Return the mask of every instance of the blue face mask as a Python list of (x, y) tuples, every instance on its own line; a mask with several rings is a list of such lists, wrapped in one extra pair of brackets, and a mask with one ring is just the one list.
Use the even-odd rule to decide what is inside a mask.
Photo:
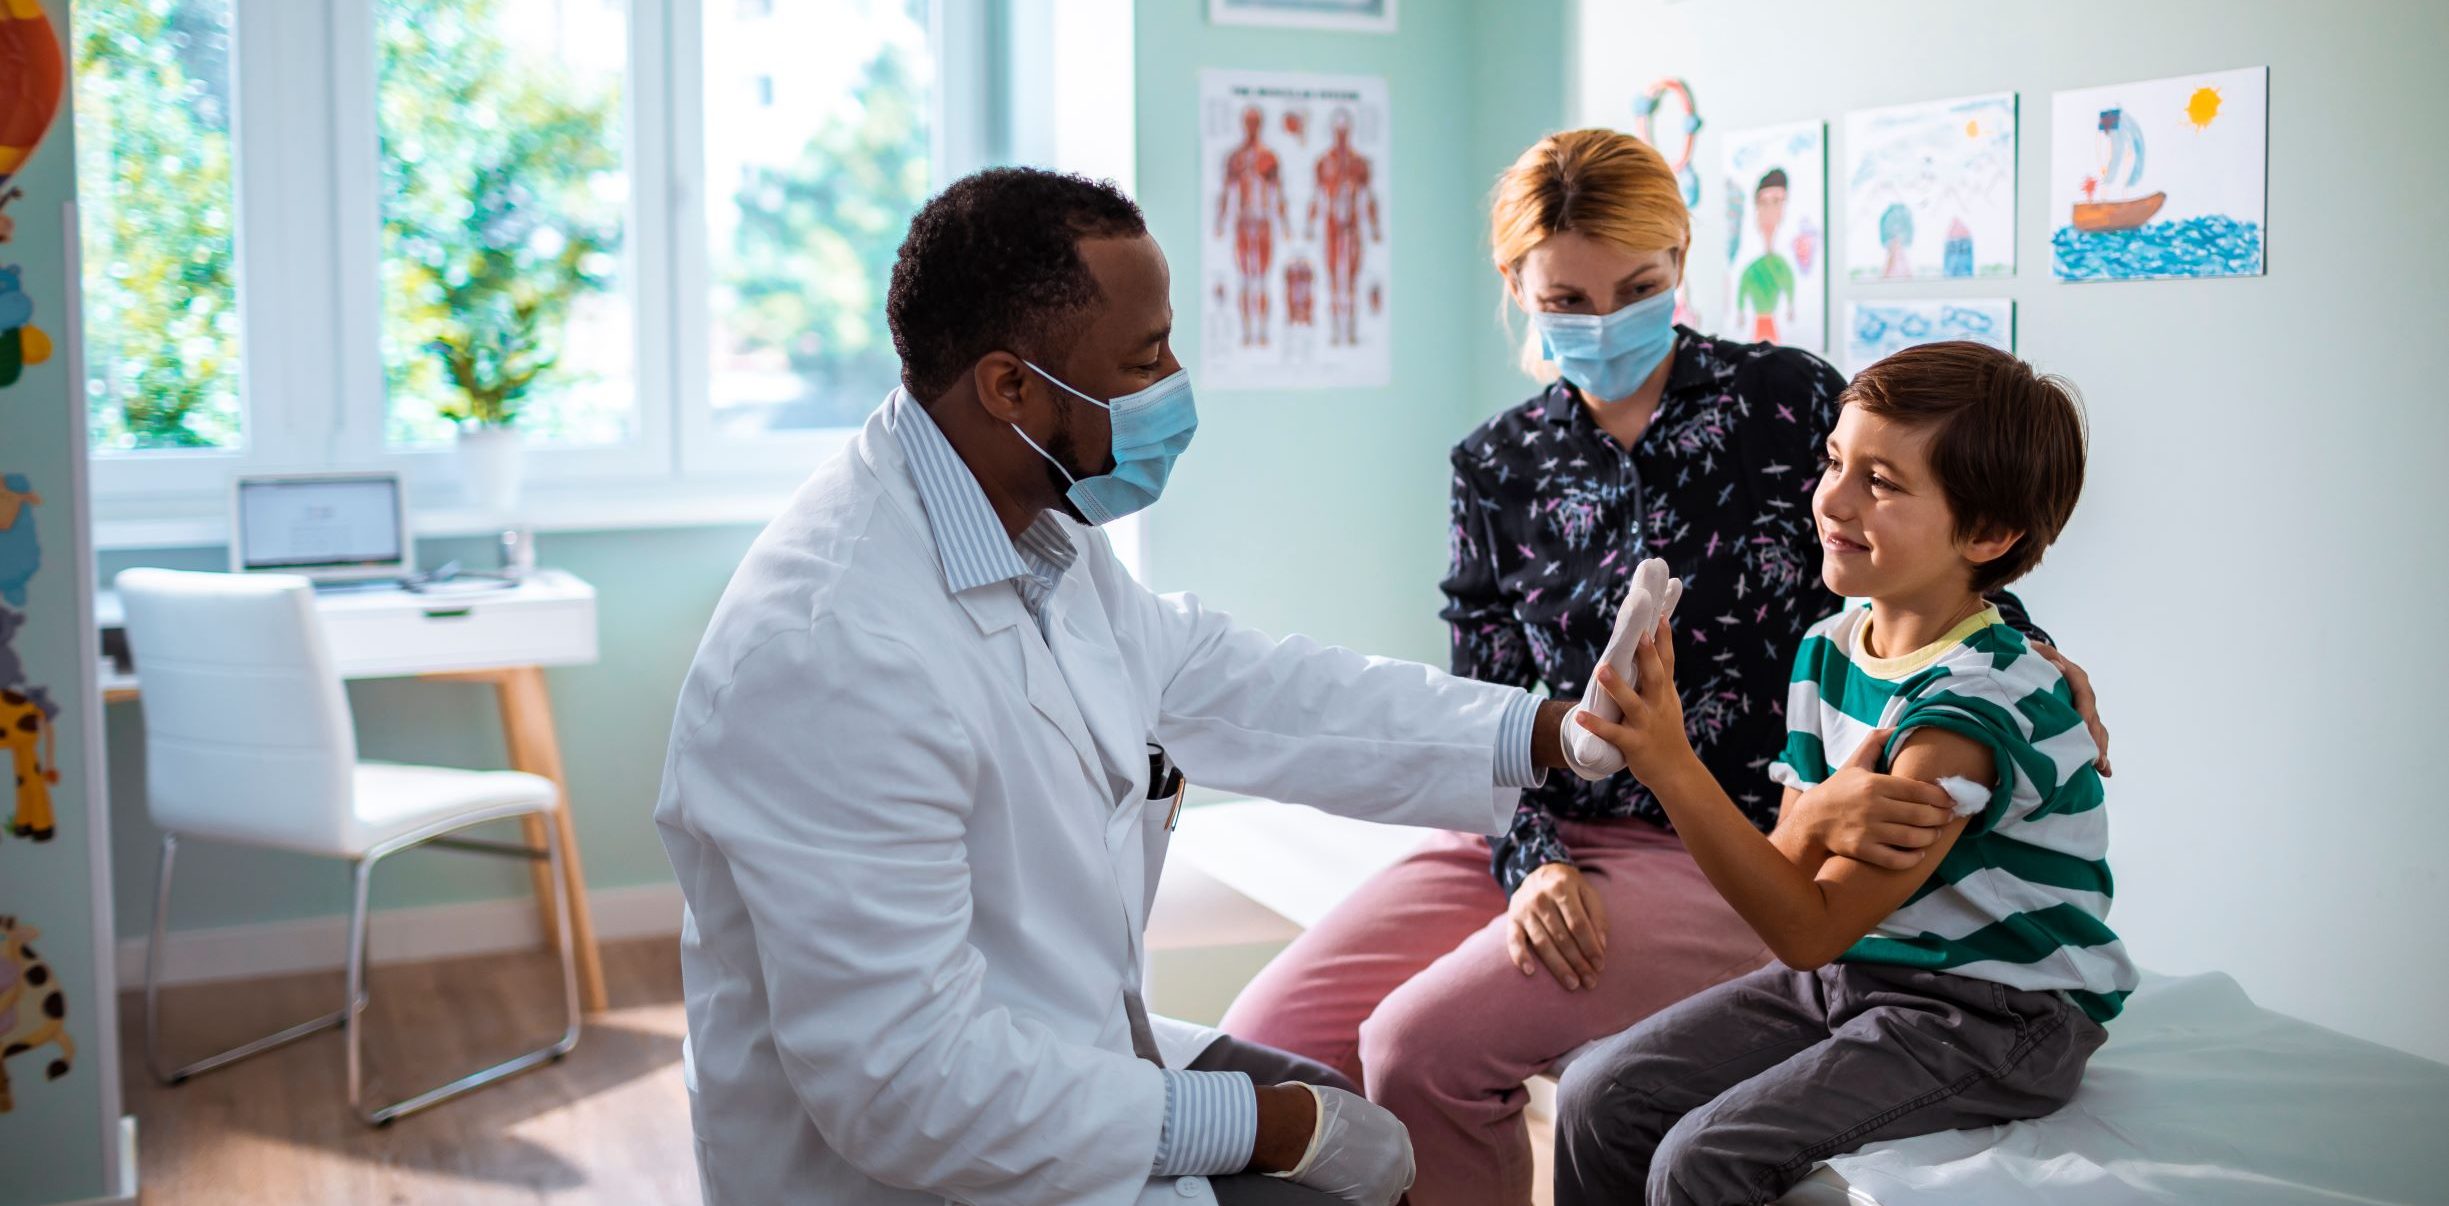
[(1022, 362), (1065, 391), (1108, 411), (1115, 468), (1107, 474), (1075, 478), (1072, 471), (1014, 425), (1017, 434), (1060, 472), (1069, 484), (1066, 496), (1090, 524), (1103, 525), (1146, 508), (1160, 497), (1174, 463), (1196, 433), (1197, 419), (1188, 370), (1180, 369), (1146, 389), (1105, 401), (1080, 392), (1029, 361)]
[(1632, 395), (1671, 353), (1676, 339), (1673, 324), (1674, 290), (1669, 289), (1603, 316), (1536, 311), (1530, 317), (1541, 337), (1546, 358), (1557, 364), (1565, 379), (1600, 401), (1613, 401)]

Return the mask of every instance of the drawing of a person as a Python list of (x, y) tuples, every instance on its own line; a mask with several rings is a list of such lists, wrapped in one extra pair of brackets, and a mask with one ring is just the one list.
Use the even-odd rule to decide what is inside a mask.
[(1776, 236), (1785, 218), (1789, 192), (1789, 178), (1782, 168), (1773, 167), (1760, 178), (1753, 194), (1755, 223), (1762, 240), (1762, 253), (1743, 269), (1737, 285), (1738, 318), (1748, 313), (1752, 320), (1751, 339), (1757, 342), (1779, 342), (1778, 309), (1782, 300), (1787, 322), (1795, 318), (1796, 272), (1791, 262), (1777, 248)]

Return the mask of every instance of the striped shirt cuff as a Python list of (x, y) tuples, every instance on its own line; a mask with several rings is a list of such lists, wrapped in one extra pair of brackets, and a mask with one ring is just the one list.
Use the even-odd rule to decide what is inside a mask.
[(1544, 773), (1536, 767), (1533, 756), (1533, 742), (1538, 715), (1543, 699), (1526, 692), (1518, 696), (1508, 707), (1501, 720), (1496, 743), (1494, 767), (1495, 786), (1499, 788), (1526, 789), (1539, 786), (1544, 780)]
[(1254, 1151), (1258, 1118), (1254, 1081), (1244, 1072), (1163, 1069), (1167, 1095), (1166, 1112), (1151, 1174), (1157, 1176), (1212, 1176), (1239, 1173), (1247, 1167)]

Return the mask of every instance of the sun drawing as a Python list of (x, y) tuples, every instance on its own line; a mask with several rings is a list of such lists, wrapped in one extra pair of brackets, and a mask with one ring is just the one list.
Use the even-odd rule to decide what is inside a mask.
[(2196, 89), (2191, 95), (2185, 107), (2186, 117), (2197, 130), (2206, 129), (2218, 116), (2222, 101), (2220, 93), (2212, 87), (2204, 86)]

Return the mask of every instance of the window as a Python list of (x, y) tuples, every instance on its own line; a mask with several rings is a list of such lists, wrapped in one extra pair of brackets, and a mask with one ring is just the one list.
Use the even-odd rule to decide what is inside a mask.
[(1020, 17), (978, 0), (110, 0), (72, 6), (87, 348), (96, 509), (106, 542), (186, 543), (219, 540), (230, 478), (245, 471), (396, 468), (421, 514), (450, 512), (468, 502), (452, 440), (459, 422), (513, 409), (527, 441), (527, 505), (536, 523), (597, 522), (607, 508), (651, 522), (718, 517), (773, 504), (874, 409), (899, 376), (882, 308), (890, 266), (911, 214), (935, 185), (1002, 152), (986, 99), (997, 31), (1088, 14), (1128, 36), (1127, 0), (1041, 6)]
[(771, 432), (855, 426), (898, 381), (898, 363), (883, 321), (884, 288), (907, 222), (930, 188), (932, 62), (925, 0), (841, 0), (826, 5), (706, 5), (702, 35), (705, 112), (702, 165), (709, 344), (707, 397), (713, 435), (728, 442)]
[(513, 418), (533, 443), (618, 444), (635, 434), (635, 323), (622, 272), (628, 187), (623, 155), (622, 92), (627, 56), (626, 4), (618, 0), (374, 0), (379, 144), (381, 345), (388, 409), (383, 428), (389, 445), (431, 445), (449, 438), (458, 422)]
[(231, 0), (116, 0), (74, 5), (72, 26), (89, 424), (97, 450), (234, 449), (243, 445), (232, 128)]

